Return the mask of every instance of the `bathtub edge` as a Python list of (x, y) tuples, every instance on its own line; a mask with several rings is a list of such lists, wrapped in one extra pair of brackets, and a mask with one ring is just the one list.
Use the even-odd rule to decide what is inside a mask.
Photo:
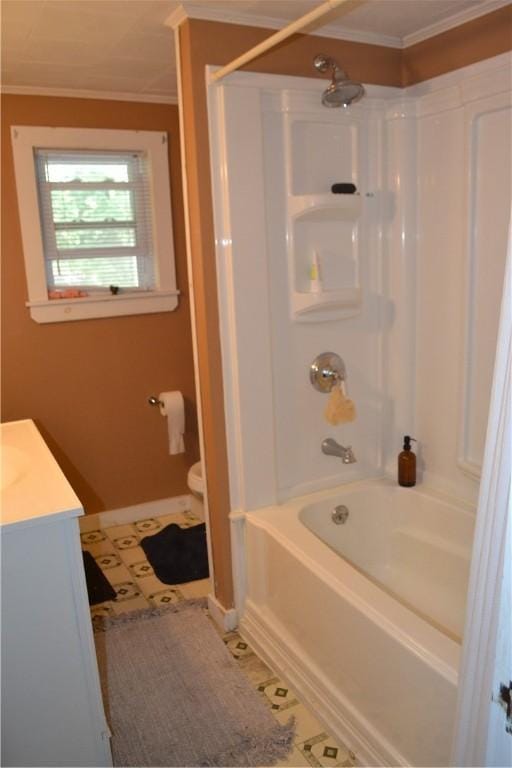
[(344, 696), (335, 693), (325, 682), (320, 674), (316, 674), (309, 658), (298, 650), (290, 639), (286, 642), (265, 619), (263, 612), (247, 597), (244, 614), (240, 623), (241, 632), (255, 652), (281, 677), (286, 681), (303, 702), (313, 702), (314, 712), (330, 732), (356, 754), (361, 765), (368, 766), (409, 766), (410, 764), (368, 721), (360, 712), (350, 705)]
[[(354, 590), (345, 584), (334, 582), (331, 573), (320, 563), (315, 560), (293, 540), (287, 537), (271, 522), (260, 518), (257, 513), (250, 512), (246, 514), (246, 522), (269, 533), (279, 544), (285, 548), (301, 562), (314, 570), (315, 574), (330, 588), (334, 590), (387, 633), (396, 639), (418, 658), (427, 663), (448, 682), (457, 687), (458, 681), (458, 668), (460, 649), (454, 641), (433, 628), (430, 624), (390, 597), (384, 598), (398, 605), (398, 610), (414, 616), (414, 621), (420, 622), (429, 634), (436, 633), (445, 650), (452, 649), (458, 658), (451, 663), (439, 653), (434, 653), (410, 634), (388, 618), (383, 612), (378, 610)], [(357, 578), (363, 580), (371, 591), (377, 590), (381, 591), (361, 574), (357, 574)], [(316, 538), (312, 532), (306, 529), (311, 537)], [(347, 562), (348, 568), (353, 569)]]

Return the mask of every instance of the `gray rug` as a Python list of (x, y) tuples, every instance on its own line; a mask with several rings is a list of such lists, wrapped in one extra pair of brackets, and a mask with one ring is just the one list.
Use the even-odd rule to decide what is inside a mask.
[(270, 766), (287, 755), (292, 746), (294, 723), (283, 726), (276, 722), (260, 695), (252, 688), (205, 614), (205, 600), (189, 600), (164, 609), (149, 609), (114, 618), (94, 618), (95, 639), (107, 717), (113, 734), (112, 748), (114, 766)]

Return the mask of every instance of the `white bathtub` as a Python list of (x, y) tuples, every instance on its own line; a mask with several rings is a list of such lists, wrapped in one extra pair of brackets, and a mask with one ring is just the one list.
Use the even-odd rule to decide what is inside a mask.
[[(387, 479), (354, 483), (246, 514), (247, 589), (241, 628), (253, 645), (316, 709), (331, 731), (355, 750), (362, 764), (439, 766), (448, 764), (456, 697), (457, 675), (475, 511), (422, 489), (402, 489)], [(335, 525), (330, 518), (333, 508), (343, 503), (350, 511), (345, 524)]]

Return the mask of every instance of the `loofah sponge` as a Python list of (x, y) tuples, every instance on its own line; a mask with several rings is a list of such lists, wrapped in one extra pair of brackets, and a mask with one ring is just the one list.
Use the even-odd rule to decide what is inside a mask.
[(335, 384), (330, 393), (328, 402), (324, 414), (326, 421), (333, 425), (354, 421), (356, 417), (356, 411), (354, 402), (346, 396), (339, 384)]

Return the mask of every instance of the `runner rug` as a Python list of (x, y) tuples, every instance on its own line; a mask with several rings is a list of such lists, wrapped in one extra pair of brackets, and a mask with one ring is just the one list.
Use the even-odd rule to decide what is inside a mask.
[(163, 609), (150, 609), (110, 618), (95, 617), (93, 621), (103, 695), (112, 736), (114, 766), (271, 766), (288, 754), (292, 747), (294, 724), (280, 725), (273, 717), (267, 705), (238, 667), (207, 615), (204, 600), (188, 600)]

